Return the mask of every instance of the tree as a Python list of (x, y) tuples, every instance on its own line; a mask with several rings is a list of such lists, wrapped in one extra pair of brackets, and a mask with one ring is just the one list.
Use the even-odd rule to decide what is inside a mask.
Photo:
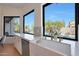
[(61, 28), (64, 27), (65, 27), (65, 22), (63, 21), (47, 21), (46, 23), (45, 21), (45, 26), (46, 32), (50, 34), (50, 29), (51, 31), (52, 27), (55, 27), (60, 31)]
[(30, 28), (29, 25), (25, 25), (25, 32), (30, 32)]
[(52, 26), (53, 22), (49, 21), (47, 21), (46, 23), (45, 21), (45, 26), (46, 32), (50, 34), (50, 30)]
[(31, 27), (30, 29), (32, 34), (34, 31), (34, 24), (35, 23), (31, 24), (30, 28)]
[(62, 29), (60, 28), (65, 27), (65, 22), (63, 21), (55, 21), (55, 25), (53, 26), (55, 26), (59, 29)]
[(14, 31), (16, 32), (20, 32), (20, 24), (17, 22), (13, 23), (15, 24), (15, 28)]

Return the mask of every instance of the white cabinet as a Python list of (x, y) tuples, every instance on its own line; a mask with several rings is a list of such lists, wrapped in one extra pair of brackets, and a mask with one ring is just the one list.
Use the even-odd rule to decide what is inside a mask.
[(33, 56), (62, 56), (62, 54), (56, 53), (58, 52), (48, 50), (48, 49), (41, 47), (33, 43), (30, 43), (30, 55)]
[(7, 36), (5, 40), (5, 44), (14, 44), (14, 40), (15, 42), (14, 37), (15, 36)]
[(17, 36), (15, 36), (15, 40), (14, 45), (18, 52), (22, 55), (22, 45), (21, 38)]

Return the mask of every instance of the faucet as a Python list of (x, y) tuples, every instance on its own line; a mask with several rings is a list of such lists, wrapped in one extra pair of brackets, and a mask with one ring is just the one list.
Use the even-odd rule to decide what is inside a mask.
[(51, 40), (53, 40), (53, 34), (54, 36), (52, 29), (50, 29), (50, 32)]
[(58, 32), (58, 31), (57, 27), (52, 27), (51, 26), (50, 31), (51, 40), (57, 40)]
[[(58, 29), (54, 27), (55, 28), (51, 28), (49, 34), (50, 32), (51, 40), (53, 40), (57, 41), (57, 37), (62, 34), (61, 33), (60, 31), (59, 33), (59, 29)], [(60, 37), (58, 42), (61, 42), (62, 38), (61, 40)]]

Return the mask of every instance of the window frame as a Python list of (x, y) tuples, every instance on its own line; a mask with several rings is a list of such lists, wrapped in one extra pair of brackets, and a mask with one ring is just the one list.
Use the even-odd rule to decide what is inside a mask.
[[(79, 8), (78, 9), (79, 5), (79, 4), (75, 3), (74, 2), (75, 6), (75, 39), (71, 38), (63, 37), (57, 37), (60, 38), (69, 40), (78, 41), (78, 14), (79, 10), (78, 12)], [(43, 13), (43, 36), (48, 37), (52, 37), (49, 35), (45, 35), (45, 7), (51, 4), (54, 4), (52, 3), (47, 3), (45, 4), (44, 4), (42, 9)]]
[[(5, 35), (5, 18), (8, 17), (8, 18), (12, 17), (16, 18), (20, 18), (20, 16), (3, 16), (4, 19), (3, 24), (3, 35)], [(16, 33), (20, 33), (21, 32), (17, 32), (13, 31)], [(10, 28), (11, 30), (11, 27)], [(11, 32), (11, 31), (10, 30), (10, 32)]]
[(34, 9), (32, 9), (32, 10), (26, 13), (23, 17), (23, 33), (27, 34), (34, 35), (34, 33), (25, 32), (25, 18), (24, 20), (25, 16), (26, 16), (32, 13), (33, 11), (34, 13)]

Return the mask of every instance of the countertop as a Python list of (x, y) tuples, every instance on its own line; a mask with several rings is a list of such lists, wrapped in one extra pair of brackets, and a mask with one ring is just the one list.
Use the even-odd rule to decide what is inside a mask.
[[(38, 37), (34, 37), (34, 35), (22, 34), (16, 33), (14, 34), (24, 39), (25, 40), (29, 41), (31, 43), (35, 44), (39, 46), (50, 50), (50, 51), (54, 51), (58, 53), (66, 56), (67, 55), (71, 55), (71, 45), (66, 43), (61, 42), (61, 43), (54, 41), (46, 40), (43, 38)], [(48, 45), (48, 43), (49, 43), (49, 44)]]

